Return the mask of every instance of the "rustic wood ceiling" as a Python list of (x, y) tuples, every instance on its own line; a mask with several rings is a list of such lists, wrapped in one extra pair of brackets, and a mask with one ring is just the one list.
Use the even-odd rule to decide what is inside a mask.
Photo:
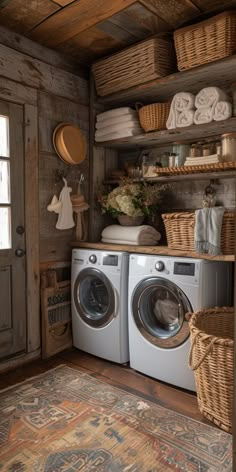
[(226, 9), (236, 8), (236, 0), (27, 0), (0, 0), (0, 24), (44, 45), (63, 53), (77, 62), (87, 65), (97, 59), (116, 51), (156, 33), (175, 29), (192, 21), (196, 18), (203, 18), (207, 15), (216, 13)]

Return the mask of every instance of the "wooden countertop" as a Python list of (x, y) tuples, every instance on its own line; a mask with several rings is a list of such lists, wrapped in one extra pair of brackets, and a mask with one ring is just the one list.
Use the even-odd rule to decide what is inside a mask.
[(200, 254), (194, 252), (175, 250), (171, 249), (166, 246), (143, 246), (131, 245), (109, 244), (101, 243), (73, 241), (71, 244), (73, 248), (87, 248), (100, 250), (111, 251), (123, 251), (131, 253), (135, 253), (157, 255), (173, 256), (182, 257), (186, 257), (202, 259), (222, 261), (235, 261), (235, 255), (226, 255), (212, 256)]

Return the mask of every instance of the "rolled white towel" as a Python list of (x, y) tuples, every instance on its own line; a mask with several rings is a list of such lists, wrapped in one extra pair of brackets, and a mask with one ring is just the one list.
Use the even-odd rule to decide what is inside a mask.
[(177, 127), (177, 122), (179, 114), (184, 111), (194, 109), (194, 102), (195, 98), (193, 94), (186, 92), (180, 92), (176, 94), (175, 94), (172, 100), (169, 115), (166, 124), (167, 129), (173, 129)]
[(213, 119), (216, 121), (219, 121), (229, 119), (232, 115), (232, 104), (226, 101), (219, 101), (216, 105), (214, 109)]
[(98, 129), (102, 129), (112, 125), (123, 123), (128, 123), (131, 121), (139, 121), (137, 110), (136, 112), (135, 110), (131, 112), (121, 116), (114, 117), (109, 119), (105, 119), (100, 121), (97, 121), (95, 126), (97, 130)]
[(186, 92), (180, 92), (176, 94), (174, 98), (174, 106), (177, 111), (181, 112), (185, 110), (190, 110), (194, 108), (195, 97), (192, 93)]
[(195, 100), (195, 107), (201, 109), (199, 108), (203, 108), (215, 106), (218, 101), (227, 100), (227, 95), (223, 90), (218, 87), (206, 87), (202, 89), (201, 89), (199, 93), (196, 95)]
[(176, 127), (186, 127), (192, 125), (194, 122), (194, 110), (185, 110), (178, 114), (176, 122)]
[(214, 107), (207, 107), (203, 108), (199, 108), (195, 111), (194, 116), (194, 123), (198, 125), (201, 124), (209, 123), (213, 121)]
[(141, 240), (160, 240), (161, 236), (159, 232), (153, 227), (148, 225), (132, 226), (111, 225), (107, 227), (102, 231), (102, 238), (113, 240), (124, 240), (132, 242), (138, 242)]
[(102, 238), (102, 242), (110, 244), (118, 244), (131, 245), (150, 246), (154, 246), (158, 244), (159, 240), (149, 241), (143, 240), (145, 241), (139, 241), (121, 240), (117, 240), (105, 238)]
[(101, 136), (95, 136), (95, 141), (98, 142), (108, 141), (118, 139), (132, 136), (139, 135), (143, 134), (143, 130), (139, 127), (135, 127), (137, 128), (130, 129), (126, 129), (118, 131)]
[(98, 122), (109, 119), (114, 118), (120, 116), (124, 116), (133, 112), (134, 111), (132, 108), (128, 107), (121, 107), (119, 108), (118, 108), (106, 111), (99, 114), (97, 114), (97, 120)]
[(114, 124), (111, 123), (110, 125), (105, 128), (100, 129), (96, 130), (95, 134), (95, 138), (107, 135), (113, 133), (126, 130), (133, 130), (140, 127), (139, 125), (139, 121), (134, 121), (130, 120), (130, 122)]

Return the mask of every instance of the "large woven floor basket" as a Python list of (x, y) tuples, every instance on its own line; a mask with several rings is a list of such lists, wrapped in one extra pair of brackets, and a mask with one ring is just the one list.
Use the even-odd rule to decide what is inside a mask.
[(174, 32), (174, 38), (178, 67), (179, 71), (184, 70), (220, 59), (232, 55), (236, 52), (236, 11), (232, 12), (224, 12), (211, 18), (199, 23), (179, 29)]
[(92, 65), (92, 71), (94, 76), (97, 93), (101, 96), (105, 96), (118, 91), (126, 89), (130, 87), (150, 81), (169, 74), (175, 70), (176, 66), (176, 59), (173, 41), (170, 37), (154, 37), (131, 46), (122, 51), (100, 60)]
[[(195, 212), (178, 212), (174, 213), (161, 214), (165, 225), (168, 247), (172, 249), (183, 250), (187, 250), (195, 252), (194, 238), (195, 218)], [(232, 211), (225, 211), (221, 231), (221, 251), (223, 255), (229, 255), (234, 254), (235, 242), (235, 213)]]
[(190, 329), (191, 346), (189, 358), (189, 366), (194, 371), (196, 384), (198, 405), (202, 414), (211, 421), (222, 429), (228, 432), (232, 432), (233, 383), (233, 358), (234, 342), (233, 338), (234, 326), (234, 309), (229, 307), (219, 308), (207, 309), (196, 312), (191, 317), (189, 325)]

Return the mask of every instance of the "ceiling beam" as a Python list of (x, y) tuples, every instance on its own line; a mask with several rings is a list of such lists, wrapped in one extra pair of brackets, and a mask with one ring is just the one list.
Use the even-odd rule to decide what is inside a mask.
[(65, 7), (52, 15), (33, 29), (29, 34), (30, 38), (47, 44), (48, 47), (54, 47), (64, 43), (76, 35), (82, 32), (133, 4), (138, 0), (78, 0)]

